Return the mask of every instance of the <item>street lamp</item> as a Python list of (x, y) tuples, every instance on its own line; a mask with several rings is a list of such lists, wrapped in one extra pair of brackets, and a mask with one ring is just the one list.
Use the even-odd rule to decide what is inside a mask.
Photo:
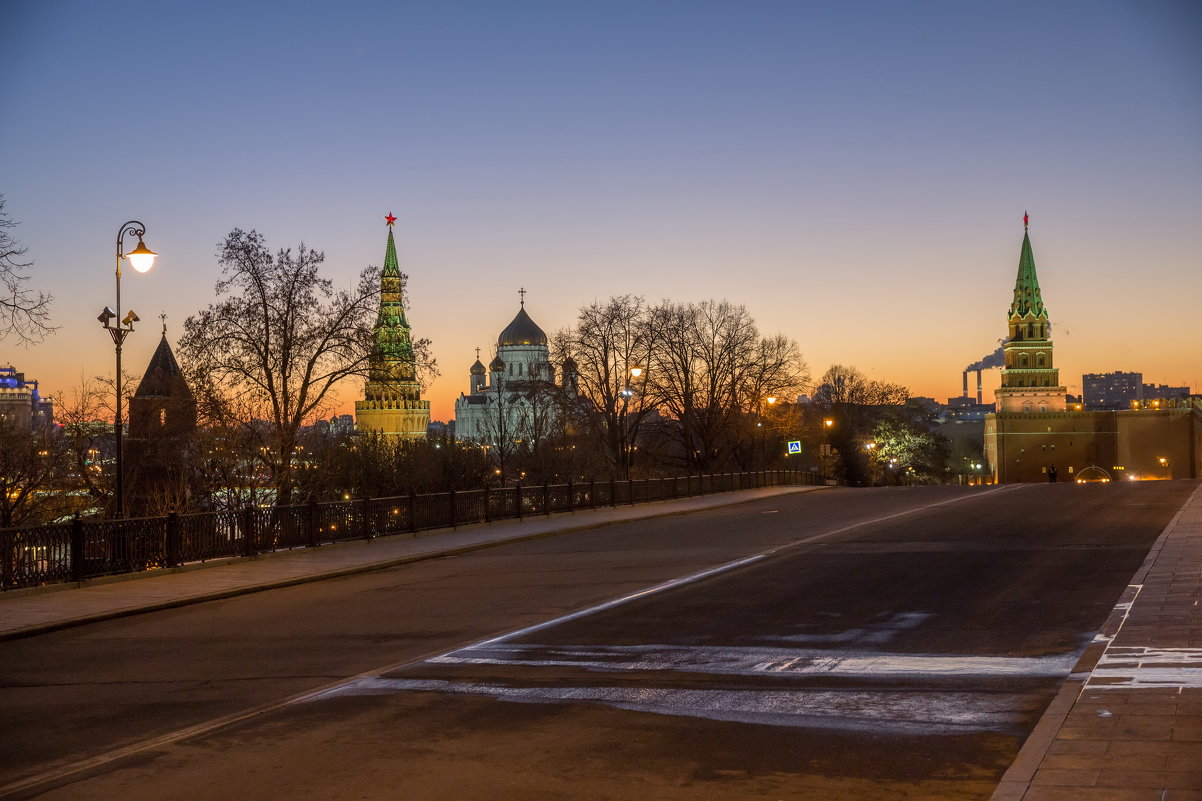
[[(144, 273), (151, 269), (157, 254), (146, 247), (143, 240), (145, 225), (135, 220), (120, 225), (116, 245), (116, 311), (106, 306), (97, 319), (109, 333), (115, 345), (116, 375), (115, 448), (115, 466), (116, 470), (114, 516), (119, 518), (123, 516), (123, 466), (122, 374), (121, 357), (123, 340), (133, 331), (133, 324), (141, 319), (132, 309), (121, 319), (121, 261), (126, 258), (137, 272)], [(127, 253), (124, 252), (123, 240), (126, 233), (138, 237), (137, 247)]]
[(631, 444), (629, 440), (629, 433), (627, 423), (627, 415), (629, 399), (634, 396), (635, 391), (632, 385), (633, 381), (641, 377), (644, 371), (643, 367), (635, 365), (628, 367), (628, 373), (631, 380), (626, 385), (619, 393), (622, 398), (620, 442), (625, 479), (630, 481)]

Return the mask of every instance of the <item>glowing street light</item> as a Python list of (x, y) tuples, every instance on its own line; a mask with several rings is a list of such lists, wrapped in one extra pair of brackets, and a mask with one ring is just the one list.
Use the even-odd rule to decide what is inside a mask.
[[(141, 319), (132, 309), (121, 319), (121, 260), (128, 259), (136, 272), (145, 273), (152, 268), (157, 254), (146, 247), (143, 238), (145, 234), (145, 224), (135, 220), (122, 224), (119, 229), (116, 244), (116, 311), (106, 305), (97, 319), (110, 334), (115, 346), (116, 374), (115, 439), (115, 468), (116, 474), (114, 498), (114, 517), (123, 517), (123, 454), (122, 379), (121, 357), (123, 340), (133, 331), (133, 324)], [(123, 240), (127, 233), (138, 238), (137, 246), (128, 253), (124, 252)], [(119, 319), (119, 323), (112, 322)]]

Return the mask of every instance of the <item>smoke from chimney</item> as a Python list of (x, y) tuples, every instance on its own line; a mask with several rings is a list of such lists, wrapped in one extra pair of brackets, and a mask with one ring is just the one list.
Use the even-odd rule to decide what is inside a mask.
[(1004, 366), (1004, 348), (999, 346), (996, 351), (982, 358), (980, 361), (970, 364), (964, 368), (964, 372), (977, 371)]

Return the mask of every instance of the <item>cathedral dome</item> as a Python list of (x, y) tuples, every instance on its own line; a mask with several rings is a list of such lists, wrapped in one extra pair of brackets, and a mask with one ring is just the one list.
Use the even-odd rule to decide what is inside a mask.
[(492, 371), (504, 371), (506, 366), (504, 362), (499, 355), (493, 359), (489, 366)]
[(486, 369), (484, 365), (483, 365), (478, 358), (470, 368), (470, 375), (483, 375), (486, 373)]
[(498, 340), (498, 346), (547, 345), (547, 336), (539, 326), (535, 324), (526, 312), (523, 305), (513, 320), (501, 333)]

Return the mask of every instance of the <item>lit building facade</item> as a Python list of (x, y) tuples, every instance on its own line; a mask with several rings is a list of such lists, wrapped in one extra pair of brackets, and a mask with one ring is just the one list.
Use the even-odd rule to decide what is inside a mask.
[(455, 436), (458, 440), (486, 445), (530, 443), (549, 433), (560, 421), (560, 399), (575, 396), (577, 383), (576, 365), (570, 358), (564, 362), (560, 383), (556, 383), (556, 372), (550, 361), (547, 336), (524, 309), (524, 292), (519, 312), (498, 337), (496, 355), (487, 368), (477, 359), (469, 371), (469, 392), (460, 395), (455, 404)]
[(12, 365), (0, 368), (0, 423), (12, 425), (19, 430), (30, 431), (40, 427), (53, 425), (53, 404), (51, 400), (40, 398), (37, 380), (26, 380), (24, 372), (18, 372)]

